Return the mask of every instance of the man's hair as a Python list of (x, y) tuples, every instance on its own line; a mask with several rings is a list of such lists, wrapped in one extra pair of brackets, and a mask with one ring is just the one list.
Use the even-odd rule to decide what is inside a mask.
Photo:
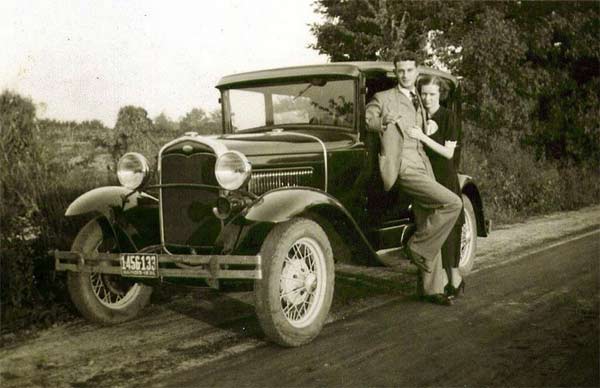
[(397, 66), (397, 63), (403, 61), (414, 61), (416, 66), (420, 66), (420, 57), (416, 52), (407, 50), (404, 50), (394, 56), (393, 61), (394, 66)]

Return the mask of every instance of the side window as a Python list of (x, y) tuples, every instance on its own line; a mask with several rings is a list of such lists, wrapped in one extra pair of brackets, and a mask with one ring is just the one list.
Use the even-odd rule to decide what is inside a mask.
[(390, 74), (384, 72), (368, 74), (366, 80), (366, 103), (368, 103), (374, 95), (375, 93), (395, 87), (397, 83), (396, 79), (390, 76)]

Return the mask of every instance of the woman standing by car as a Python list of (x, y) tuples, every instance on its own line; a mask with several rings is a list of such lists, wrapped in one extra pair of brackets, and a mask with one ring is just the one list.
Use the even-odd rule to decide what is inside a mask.
[[(461, 191), (455, 164), (454, 155), (458, 140), (460, 135), (459, 128), (456, 118), (452, 111), (440, 106), (440, 94), (445, 91), (445, 86), (439, 77), (426, 77), (419, 81), (419, 89), (423, 104), (427, 112), (427, 134), (420, 131), (414, 131), (408, 134), (418, 139), (427, 146), (426, 152), (431, 162), (434, 174), (437, 181), (460, 197)], [(464, 220), (464, 212), (462, 212), (442, 248), (442, 264), (448, 275), (448, 284), (445, 288), (446, 294), (453, 297), (458, 296), (459, 292), (464, 290), (465, 284), (458, 269), (461, 256), (461, 233)]]

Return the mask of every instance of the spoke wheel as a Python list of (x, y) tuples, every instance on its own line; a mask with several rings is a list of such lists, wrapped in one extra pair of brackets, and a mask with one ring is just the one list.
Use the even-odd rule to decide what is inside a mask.
[(464, 205), (465, 219), (461, 232), (460, 257), (459, 270), (464, 275), (468, 274), (472, 269), (475, 259), (476, 253), (477, 231), (477, 225), (474, 210), (471, 202), (467, 196), (463, 194), (462, 197)]
[(321, 330), (330, 308), (333, 295), (334, 279), (333, 257), (330, 244), (324, 231), (315, 221), (299, 218), (275, 226), (266, 239), (261, 250), (263, 278), (255, 282), (255, 295), (257, 315), (262, 328), (269, 339), (284, 346), (299, 346), (312, 340)]
[(280, 298), (282, 310), (289, 323), (295, 327), (303, 327), (311, 323), (315, 315), (322, 306), (326, 280), (325, 258), (322, 250), (316, 241), (310, 238), (303, 238), (294, 243), (284, 260), (280, 284)]
[[(110, 275), (94, 272), (90, 273), (80, 272), (67, 272), (67, 285), (71, 299), (79, 311), (88, 319), (99, 323), (110, 324), (126, 321), (135, 317), (143, 307), (149, 303), (152, 291), (151, 287), (117, 275)], [(112, 247), (112, 241), (105, 239), (100, 226), (96, 220), (92, 220), (81, 229), (72, 246), (72, 251), (85, 253), (96, 252), (108, 252)]]
[(140, 285), (135, 283), (133, 284), (118, 284), (118, 280), (115, 276), (99, 274), (100, 273), (90, 273), (90, 280), (93, 291), (100, 303), (107, 307), (117, 309), (126, 307), (128, 303), (134, 300), (139, 293), (140, 289)]

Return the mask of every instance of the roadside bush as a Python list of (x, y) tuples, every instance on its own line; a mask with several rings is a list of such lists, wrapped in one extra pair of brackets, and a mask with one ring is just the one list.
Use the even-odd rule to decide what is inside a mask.
[(568, 164), (562, 165), (555, 161), (536, 158), (534, 148), (526, 146), (515, 140), (509, 140), (504, 137), (496, 137), (485, 143), (479, 142), (476, 136), (485, 130), (467, 125), (464, 130), (465, 136), (461, 160), (461, 170), (476, 178), (482, 196), (487, 218), (493, 219), (495, 223), (504, 223), (517, 221), (528, 216), (562, 210), (569, 210), (592, 204), (600, 203), (600, 184), (597, 173), (592, 166)]
[(581, 165), (580, 166), (570, 163), (560, 167), (559, 172), (561, 179), (561, 191), (562, 193), (560, 210), (571, 210), (580, 208), (592, 204), (600, 203), (600, 191), (599, 166), (593, 163)]
[(35, 117), (35, 107), (31, 101), (11, 92), (5, 91), (0, 96), (0, 152), (3, 159), (1, 164), (0, 243), (0, 293), (1, 327), (3, 331), (38, 323), (56, 321), (68, 313), (68, 303), (63, 282), (53, 280), (53, 262), (47, 251), (52, 248), (67, 249), (79, 227), (78, 223), (64, 217), (64, 212), (69, 203), (84, 191), (107, 183), (105, 174), (90, 174), (90, 166), (85, 164), (71, 166), (61, 156), (55, 140), (41, 132)]
[(0, 149), (3, 159), (1, 165), (1, 180), (2, 200), (0, 206), (0, 223), (2, 235), (0, 248), (1, 272), (1, 298), (3, 314), (3, 319), (6, 314), (5, 305), (21, 306), (32, 299), (32, 288), (22, 286), (33, 281), (33, 266), (31, 261), (24, 259), (33, 255), (33, 241), (40, 233), (33, 219), (36, 209), (35, 193), (25, 189), (29, 182), (35, 181), (35, 172), (28, 168), (27, 163), (36, 163), (36, 144), (34, 128), (35, 114), (35, 108), (32, 102), (17, 95), (9, 92), (4, 92), (0, 97)]

